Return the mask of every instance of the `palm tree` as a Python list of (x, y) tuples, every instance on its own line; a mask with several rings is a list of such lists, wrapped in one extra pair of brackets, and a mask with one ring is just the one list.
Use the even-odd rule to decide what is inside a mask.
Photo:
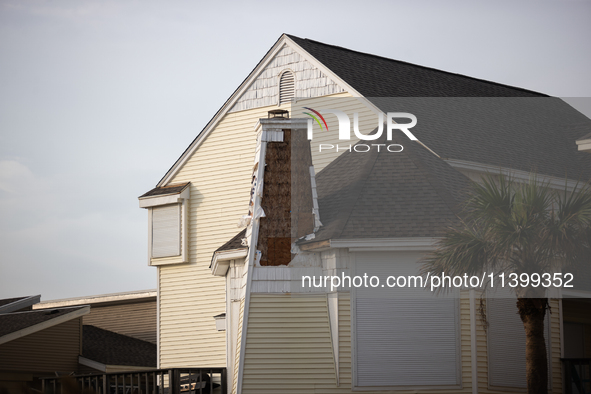
[[(502, 175), (494, 177), (490, 176), (483, 179), (481, 184), (474, 184), (462, 212), (461, 225), (447, 230), (439, 242), (436, 250), (425, 259), (422, 268), (423, 273), (454, 275), (477, 275), (485, 272), (527, 274), (560, 273), (565, 267), (575, 271), (578, 262), (590, 260), (591, 190), (588, 184), (570, 191), (566, 188), (561, 192), (551, 189), (547, 183), (537, 181), (534, 174), (527, 183), (519, 183)], [(517, 299), (517, 308), (526, 333), (526, 376), (528, 393), (547, 393), (548, 377), (546, 349), (544, 337), (544, 319), (548, 305), (544, 285), (534, 287), (521, 282), (521, 287), (514, 288)]]

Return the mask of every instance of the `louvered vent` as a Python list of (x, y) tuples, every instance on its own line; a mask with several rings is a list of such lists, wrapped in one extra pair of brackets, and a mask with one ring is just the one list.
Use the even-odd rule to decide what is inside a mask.
[(293, 72), (287, 71), (282, 74), (280, 78), (279, 89), (279, 104), (289, 103), (293, 99), (295, 95), (295, 82)]

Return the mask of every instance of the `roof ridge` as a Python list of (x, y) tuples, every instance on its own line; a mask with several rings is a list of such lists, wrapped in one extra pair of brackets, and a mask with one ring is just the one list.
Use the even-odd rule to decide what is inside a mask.
[(428, 70), (469, 79), (476, 81), (511, 89), (519, 90), (524, 92), (531, 93), (545, 97), (551, 97), (543, 93), (524, 88), (501, 83), (484, 79), (456, 73), (418, 64), (390, 58), (383, 56), (365, 52), (363, 52), (347, 48), (336, 45), (328, 44), (318, 41), (306, 38), (302, 38), (288, 34), (284, 34), (290, 38), (293, 38), (337, 49), (362, 55), (395, 62)]

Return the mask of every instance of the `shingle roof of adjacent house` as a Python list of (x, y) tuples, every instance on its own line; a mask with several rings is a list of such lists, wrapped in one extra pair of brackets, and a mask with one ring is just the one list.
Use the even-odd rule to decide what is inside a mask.
[(93, 361), (108, 365), (138, 366), (141, 367), (156, 367), (157, 363), (156, 345), (151, 343), (103, 329), (90, 325), (83, 325), (83, 345), (82, 356)]
[(0, 337), (37, 325), (77, 311), (88, 307), (81, 306), (83, 307), (73, 307), (54, 309), (45, 309), (33, 311), (19, 312), (9, 313), (0, 315)]

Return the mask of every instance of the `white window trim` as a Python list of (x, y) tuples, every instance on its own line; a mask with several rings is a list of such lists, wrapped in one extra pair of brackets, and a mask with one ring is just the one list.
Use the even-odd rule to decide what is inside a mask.
[[(148, 265), (151, 266), (185, 263), (189, 261), (188, 246), (189, 237), (188, 236), (188, 213), (189, 209), (188, 205), (190, 198), (190, 186), (188, 186), (180, 193), (150, 198), (145, 198), (140, 200), (140, 208), (148, 208)], [(152, 244), (153, 216), (152, 208), (170, 204), (179, 204), (181, 212), (181, 252), (180, 256), (175, 256), (155, 258), (152, 257)]]
[[(456, 377), (459, 383), (455, 385), (427, 385), (405, 386), (401, 385), (389, 386), (358, 386), (357, 383), (358, 376), (357, 375), (358, 360), (356, 338), (357, 338), (356, 317), (357, 316), (356, 305), (357, 292), (355, 287), (353, 286), (350, 291), (351, 345), (351, 391), (360, 392), (403, 390), (459, 390), (463, 389), (462, 369), (461, 332), (461, 303), (459, 297), (455, 299), (456, 315), (456, 351), (458, 355), (456, 369)], [(360, 275), (357, 271), (357, 254), (349, 249), (351, 253), (349, 255), (352, 268), (351, 276)], [(404, 247), (404, 251), (414, 250), (423, 251), (422, 247), (415, 249), (411, 247), (410, 249)], [(392, 251), (390, 248), (385, 251)]]

